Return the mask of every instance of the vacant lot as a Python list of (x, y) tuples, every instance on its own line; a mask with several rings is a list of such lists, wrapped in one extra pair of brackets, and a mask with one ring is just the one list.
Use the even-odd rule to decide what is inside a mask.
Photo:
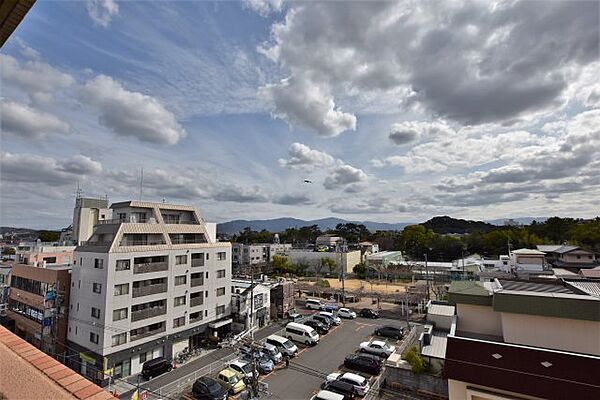
[[(397, 293), (404, 293), (408, 283), (385, 283), (385, 281), (381, 282), (374, 282), (362, 280), (356, 279), (349, 279), (345, 280), (345, 290), (357, 291), (362, 288), (365, 293), (369, 293), (372, 291), (380, 293), (386, 293), (390, 294)], [(342, 283), (337, 279), (326, 279), (329, 281), (330, 287), (336, 289), (341, 288)]]

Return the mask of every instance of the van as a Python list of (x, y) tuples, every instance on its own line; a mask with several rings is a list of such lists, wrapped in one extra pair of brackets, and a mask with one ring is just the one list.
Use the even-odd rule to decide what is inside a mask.
[(324, 311), (320, 311), (319, 314), (324, 316), (330, 318), (333, 324), (338, 325), (340, 325), (342, 321), (341, 320), (338, 316), (331, 312)]
[(291, 322), (287, 324), (285, 329), (287, 338), (293, 340), (297, 342), (305, 343), (307, 345), (314, 345), (318, 344), (319, 340), (319, 336), (313, 328), (309, 326), (297, 323)]
[(322, 305), (321, 301), (317, 299), (307, 299), (305, 305), (305, 307), (309, 309), (320, 310), (320, 309)]
[(143, 377), (147, 380), (160, 375), (164, 373), (172, 370), (172, 364), (163, 357), (157, 357), (157, 358), (144, 362), (141, 373)]
[(278, 348), (281, 353), (289, 357), (293, 357), (297, 354), (298, 350), (297, 346), (290, 340), (280, 336), (276, 335), (271, 335), (266, 339), (266, 343), (270, 344)]

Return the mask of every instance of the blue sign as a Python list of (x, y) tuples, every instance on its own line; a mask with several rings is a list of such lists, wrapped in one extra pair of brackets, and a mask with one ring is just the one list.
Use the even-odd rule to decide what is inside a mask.
[(54, 300), (56, 296), (56, 292), (52, 290), (53, 291), (48, 291), (46, 294), (45, 300)]
[(51, 324), (51, 318), (44, 318), (43, 321), (43, 326), (50, 326)]

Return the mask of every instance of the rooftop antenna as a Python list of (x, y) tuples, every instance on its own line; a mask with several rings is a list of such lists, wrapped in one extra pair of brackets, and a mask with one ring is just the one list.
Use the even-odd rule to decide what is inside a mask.
[(141, 169), (140, 183), (139, 200), (140, 201), (142, 201), (143, 189), (143, 166)]
[(77, 179), (76, 184), (76, 199), (80, 199), (82, 194), (82, 190), (79, 185), (79, 181)]

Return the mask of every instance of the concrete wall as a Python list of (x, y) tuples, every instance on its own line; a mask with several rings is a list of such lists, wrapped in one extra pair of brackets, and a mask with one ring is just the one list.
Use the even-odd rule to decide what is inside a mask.
[(457, 304), (457, 309), (458, 323), (457, 330), (489, 335), (502, 336), (502, 324), (501, 313), (493, 311), (492, 306), (485, 306), (466, 304)]
[[(361, 262), (361, 256), (360, 251), (353, 251), (345, 253), (331, 252), (321, 252), (305, 251), (291, 250), (286, 253), (290, 263), (294, 264), (300, 262), (304, 262), (308, 264), (310, 269), (314, 271), (316, 267), (320, 264), (322, 258), (331, 258), (336, 262), (337, 268), (334, 273), (339, 273), (342, 269), (348, 273), (352, 272), (354, 266)], [(329, 274), (331, 272), (325, 268), (321, 270), (321, 275)]]
[(452, 323), (453, 316), (448, 316), (431, 314), (427, 314), (427, 321), (433, 323), (436, 329), (441, 330), (445, 330), (449, 331)]
[(441, 377), (425, 374), (414, 374), (410, 369), (406, 369), (394, 367), (386, 367), (381, 379), (383, 383), (385, 379), (385, 387), (393, 390), (408, 389), (416, 392), (419, 390), (423, 390), (431, 393), (435, 393), (444, 396), (448, 396), (448, 384), (446, 380)]
[(511, 400), (516, 399), (539, 400), (540, 399), (522, 394), (498, 390), (494, 388), (478, 385), (456, 380), (448, 379), (448, 392), (449, 400)]
[(558, 318), (521, 314), (501, 313), (503, 334), (504, 340), (509, 343), (517, 344), (590, 354), (600, 355), (600, 322)]

